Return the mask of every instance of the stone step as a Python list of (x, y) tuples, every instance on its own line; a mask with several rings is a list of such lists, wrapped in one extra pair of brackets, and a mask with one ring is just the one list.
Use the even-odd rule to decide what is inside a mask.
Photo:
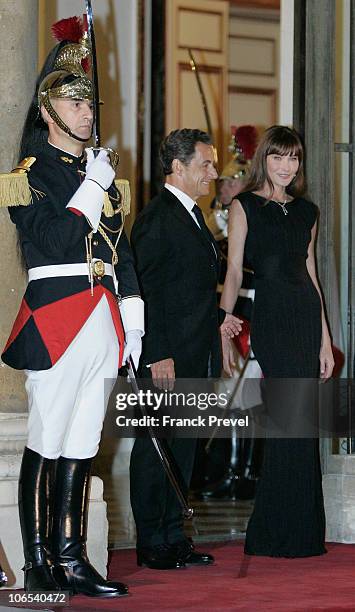
[[(0, 451), (0, 506), (7, 506), (17, 504), (18, 485), (18, 481), (22, 458), (22, 452), (5, 453)], [(103, 483), (101, 479), (95, 476), (93, 476), (91, 480), (90, 495), (90, 501), (103, 501)]]
[(21, 453), (25, 445), (27, 437), (27, 423), (28, 417), (27, 413), (14, 413), (16, 414), (0, 412), (0, 453), (4, 454), (9, 453)]
[(18, 499), (18, 479), (13, 479), (7, 478), (9, 479), (0, 479), (0, 508), (10, 506), (16, 506)]
[[(1, 412), (5, 414), (13, 415), (17, 414), (17, 415), (25, 413), (28, 415), (27, 405), (27, 401), (21, 402), (15, 401), (11, 402), (7, 397), (5, 398), (0, 395)], [(0, 387), (1, 385), (1, 378), (0, 380)]]
[(0, 440), (9, 436), (14, 437), (21, 438), (26, 437), (27, 433), (27, 427), (28, 413), (12, 413), (0, 412)]
[(8, 452), (0, 451), (0, 508), (4, 506), (11, 506), (17, 504), (18, 490), (18, 479), (22, 456), (22, 452)]
[(18, 452), (16, 451), (12, 452), (0, 451), (0, 481), (4, 479), (18, 479), (20, 468), (22, 456), (22, 451)]
[[(22, 550), (22, 543), (17, 502), (17, 496), (18, 483), (16, 479), (0, 480), (0, 538), (1, 542), (0, 551), (0, 561), (9, 578), (8, 588), (23, 588), (23, 573), (20, 569), (24, 562)], [(91, 484), (88, 527), (88, 553), (91, 561), (101, 575), (106, 576), (108, 527), (106, 513), (106, 504), (102, 499), (103, 487), (102, 482), (99, 478), (94, 477)]]

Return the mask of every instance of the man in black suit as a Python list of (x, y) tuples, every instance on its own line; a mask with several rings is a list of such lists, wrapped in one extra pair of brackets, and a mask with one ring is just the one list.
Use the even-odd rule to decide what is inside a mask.
[[(162, 389), (172, 389), (174, 378), (201, 378), (220, 375), (221, 365), (216, 291), (219, 264), (217, 244), (205, 224), (202, 213), (195, 202), (199, 197), (208, 195), (211, 182), (218, 177), (214, 164), (214, 150), (209, 135), (196, 129), (183, 129), (171, 132), (161, 145), (160, 157), (166, 179), (164, 188), (145, 208), (137, 218), (132, 229), (131, 241), (136, 260), (136, 269), (146, 307), (146, 329), (141, 364), (141, 376), (151, 376), (154, 385)], [(170, 569), (192, 565), (213, 563), (212, 555), (197, 553), (184, 534), (182, 514), (176, 496), (166, 478), (150, 439), (137, 438), (131, 454), (131, 502), (137, 529), (137, 564), (157, 569)], [(190, 481), (195, 449), (195, 439), (174, 438), (170, 444), (187, 486)]]

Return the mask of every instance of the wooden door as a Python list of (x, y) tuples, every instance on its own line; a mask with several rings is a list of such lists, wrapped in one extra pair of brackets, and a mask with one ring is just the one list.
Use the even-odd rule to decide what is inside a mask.
[(228, 80), (227, 71), (229, 2), (222, 0), (168, 0), (166, 7), (166, 134), (172, 130), (185, 127), (197, 128), (208, 131), (204, 109), (195, 74), (190, 65), (189, 48), (192, 51), (201, 79), (212, 124), (212, 133), (219, 157), (219, 168), (222, 168), (228, 157), (227, 144), (229, 137), (228, 96)]

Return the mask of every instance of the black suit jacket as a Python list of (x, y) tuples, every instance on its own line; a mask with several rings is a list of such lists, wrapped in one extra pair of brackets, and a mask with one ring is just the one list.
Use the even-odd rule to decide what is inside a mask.
[(219, 265), (218, 247), (212, 236), (210, 241), (206, 238), (184, 206), (170, 191), (164, 188), (145, 208), (136, 219), (132, 229), (131, 242), (136, 260), (136, 268), (143, 298), (146, 305), (146, 333), (143, 341), (142, 366), (170, 357), (174, 359), (176, 377), (200, 378), (207, 375), (209, 358), (211, 355), (211, 374), (219, 377), (221, 365), (216, 289)]

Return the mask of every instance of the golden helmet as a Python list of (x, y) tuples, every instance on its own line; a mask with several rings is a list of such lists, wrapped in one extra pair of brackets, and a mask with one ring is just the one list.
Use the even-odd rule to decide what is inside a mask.
[(219, 179), (230, 179), (243, 178), (248, 174), (250, 163), (255, 151), (257, 144), (257, 131), (255, 127), (251, 125), (244, 125), (237, 128), (236, 126), (231, 126), (231, 141), (229, 149), (233, 154), (232, 158), (223, 169), (220, 175)]
[(63, 98), (87, 100), (93, 100), (93, 88), (92, 83), (87, 74), (91, 52), (86, 25), (78, 16), (59, 21), (51, 27), (53, 34), (60, 43), (53, 64), (51, 59), (54, 49), (48, 57), (45, 66), (45, 75), (39, 85), (38, 90), (38, 104), (39, 108), (43, 105), (57, 125), (67, 133), (79, 140), (83, 140), (72, 134), (70, 130), (55, 111), (51, 103), (51, 98)]

